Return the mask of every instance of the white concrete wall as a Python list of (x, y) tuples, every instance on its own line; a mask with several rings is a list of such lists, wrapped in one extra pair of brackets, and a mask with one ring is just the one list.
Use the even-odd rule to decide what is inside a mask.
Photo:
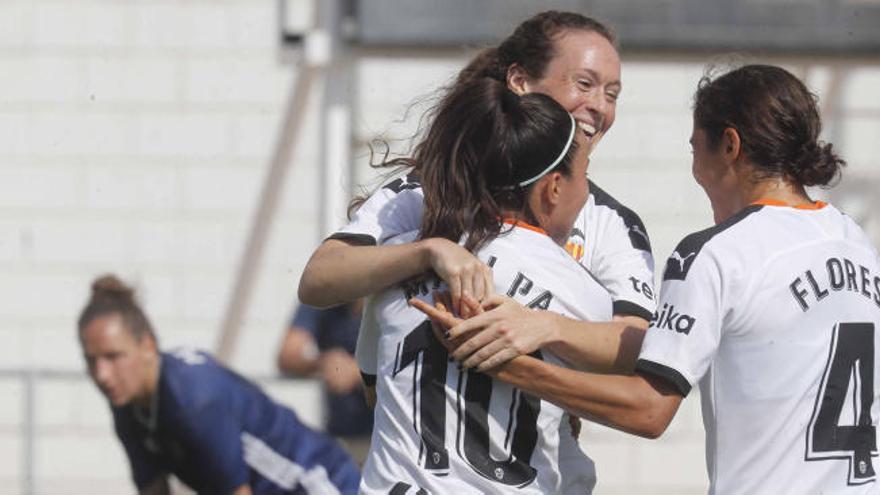
[[(37, 366), (82, 371), (73, 325), (93, 277), (110, 270), (136, 282), (165, 346), (184, 345), (213, 348), (281, 119), (296, 68), (277, 61), (275, 2), (243, 0), (141, 0), (126, 2), (103, 0), (6, 0), (0, 4), (0, 315), (0, 368)], [(624, 55), (624, 89), (615, 126), (594, 158), (591, 174), (597, 182), (641, 215), (650, 232), (659, 265), (682, 236), (711, 222), (708, 203), (690, 177), (689, 98), (702, 71), (702, 57)], [(285, 185), (285, 193), (257, 279), (233, 366), (250, 374), (271, 374), (277, 341), (292, 308), (300, 271), (319, 239), (318, 91), (310, 104), (308, 121)], [(85, 381), (47, 381), (38, 386), (36, 473), (39, 493), (121, 493), (129, 487), (126, 461), (109, 428), (109, 414), (96, 391)], [(637, 440), (597, 426), (586, 427), (581, 441), (598, 462), (600, 494), (645, 493), (702, 493), (706, 487), (697, 394), (693, 394), (662, 441)], [(804, 74), (820, 94), (829, 90), (832, 70), (843, 67), (847, 76), (829, 131), (841, 145), (855, 179), (835, 200), (858, 211), (857, 217), (880, 239), (880, 222), (869, 200), (878, 189), (859, 187), (880, 182), (880, 97), (880, 63), (875, 59), (779, 60)], [(359, 143), (377, 136), (407, 136), (415, 119), (400, 122), (410, 101), (449, 79), (469, 54), (458, 52), (367, 53), (356, 69), (360, 104), (355, 125)], [(21, 465), (22, 383), (0, 378), (0, 480), (6, 493), (17, 493)], [(273, 389), (314, 423), (319, 421), (314, 389), (297, 384)], [(371, 183), (364, 145), (356, 148), (358, 180)]]

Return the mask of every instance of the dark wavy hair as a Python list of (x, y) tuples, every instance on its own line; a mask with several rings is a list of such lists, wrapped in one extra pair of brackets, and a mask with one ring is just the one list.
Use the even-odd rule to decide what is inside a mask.
[(726, 128), (736, 129), (739, 134), (743, 152), (757, 167), (756, 179), (783, 176), (802, 186), (826, 186), (838, 178), (845, 163), (833, 150), (832, 144), (820, 141), (821, 121), (815, 97), (798, 78), (780, 67), (765, 65), (747, 65), (715, 77), (707, 75), (701, 79), (694, 100), (694, 124), (704, 130), (711, 146), (717, 147)]
[(479, 78), (457, 86), (440, 105), (423, 141), (416, 147), (414, 155), (404, 160), (409, 163), (418, 163), (425, 200), (420, 238), (442, 237), (458, 242), (466, 234), (465, 248), (474, 251), (501, 233), (502, 220), (506, 213), (528, 222), (535, 223), (534, 217), (527, 207), (527, 195), (534, 183), (523, 186), (519, 184), (539, 175), (559, 157), (559, 162), (553, 169), (567, 175), (571, 174), (571, 160), (577, 146), (574, 142), (569, 143), (574, 132), (574, 121), (568, 112), (549, 96), (537, 93), (518, 96), (508, 89), (505, 83), (491, 78)]
[(135, 299), (135, 291), (113, 274), (98, 277), (91, 285), (91, 297), (82, 311), (78, 320), (78, 330), (80, 334), (92, 321), (103, 316), (118, 315), (122, 320), (124, 326), (134, 337), (138, 341), (147, 336), (158, 342), (155, 332), (148, 318)]

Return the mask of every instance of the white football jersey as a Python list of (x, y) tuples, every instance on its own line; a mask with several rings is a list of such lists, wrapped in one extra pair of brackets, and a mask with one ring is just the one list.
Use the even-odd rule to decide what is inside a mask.
[[(369, 313), (380, 333), (377, 366), (377, 406), (370, 454), (364, 467), (361, 493), (452, 493), (560, 493), (568, 489), (567, 483), (581, 483), (581, 493), (588, 492), (595, 480), (591, 462), (577, 448), (567, 429), (564, 410), (478, 372), (460, 370), (434, 336), (426, 316), (406, 303), (413, 296), (429, 300), (431, 290), (441, 285), (435, 281), (402, 285), (375, 295)], [(604, 321), (611, 317), (612, 301), (607, 291), (581, 266), (545, 234), (520, 225), (497, 238), (477, 253), (480, 259), (491, 265), (497, 289), (530, 307), (554, 311), (572, 318)], [(566, 362), (544, 349), (535, 355), (548, 362), (564, 366)], [(559, 473), (576, 464), (581, 479), (576, 481)], [(560, 451), (560, 443), (569, 447)]]
[(880, 414), (880, 382), (877, 375), (880, 322), (880, 258), (860, 227), (832, 206), (819, 203), (813, 210), (766, 203), (752, 205), (723, 223), (685, 238), (667, 261), (658, 309), (645, 338), (637, 366), (638, 371), (661, 376), (675, 384), (684, 396), (699, 381), (707, 440), (706, 453), (711, 493), (736, 494), (878, 493), (876, 428)]
[[(649, 321), (655, 309), (653, 278), (654, 264), (648, 235), (640, 218), (632, 211), (621, 204), (591, 181), (589, 199), (579, 214), (566, 247), (567, 251), (593, 274), (611, 294), (614, 301), (614, 314), (639, 316)], [(419, 229), (424, 206), (422, 189), (416, 177), (411, 174), (405, 177), (398, 178), (374, 192), (354, 214), (351, 222), (330, 237), (364, 245), (381, 245), (398, 235)]]

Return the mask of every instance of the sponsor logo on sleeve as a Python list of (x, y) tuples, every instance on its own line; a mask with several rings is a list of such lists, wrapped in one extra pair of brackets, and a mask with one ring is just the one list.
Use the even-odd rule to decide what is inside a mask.
[(688, 335), (696, 322), (694, 317), (684, 313), (678, 312), (674, 306), (665, 302), (661, 309), (655, 313), (651, 321), (651, 326), (663, 329), (671, 330), (683, 334)]
[(653, 301), (654, 299), (653, 291), (650, 285), (640, 280), (635, 277), (631, 277), (628, 279), (632, 282), (634, 291), (643, 295), (649, 299)]

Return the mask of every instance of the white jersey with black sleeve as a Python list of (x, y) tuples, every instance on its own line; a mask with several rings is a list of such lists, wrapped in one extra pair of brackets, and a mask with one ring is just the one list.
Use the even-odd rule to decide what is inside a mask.
[[(450, 360), (442, 344), (434, 336), (427, 318), (407, 303), (410, 297), (430, 298), (430, 290), (441, 285), (440, 281), (407, 284), (378, 293), (371, 303), (371, 314), (380, 335), (377, 358), (377, 401), (371, 449), (363, 474), (360, 492), (368, 494), (407, 493), (562, 493), (570, 490), (566, 483), (581, 483), (580, 493), (588, 492), (595, 479), (591, 461), (578, 451), (564, 423), (564, 410), (476, 371), (462, 371)], [(573, 318), (603, 321), (611, 318), (612, 302), (606, 290), (584, 269), (545, 234), (525, 226), (516, 226), (477, 252), (479, 258), (492, 266), (496, 288), (528, 306), (557, 312)], [(571, 456), (577, 453), (582, 457), (576, 462), (582, 478), (578, 480), (559, 474), (575, 462)], [(535, 357), (563, 366), (568, 364), (547, 350), (535, 352)]]
[[(610, 292), (614, 301), (614, 314), (639, 316), (649, 321), (655, 309), (653, 278), (654, 263), (647, 231), (637, 214), (621, 204), (591, 181), (588, 200), (578, 217), (565, 249), (595, 276), (598, 281)], [(393, 237), (419, 229), (424, 206), (423, 194), (418, 178), (413, 174), (394, 180), (373, 193), (355, 213), (351, 222), (329, 237), (360, 245), (382, 245)]]
[(752, 205), (717, 226), (684, 238), (666, 263), (658, 311), (648, 331), (637, 364), (637, 371), (667, 378), (684, 396), (699, 381), (707, 441), (707, 462), (711, 493), (726, 494), (834, 493), (847, 494), (877, 493), (877, 424), (880, 417), (880, 378), (877, 371), (880, 333), (880, 258), (864, 233), (853, 221), (832, 206), (819, 203), (809, 210), (766, 202)]

